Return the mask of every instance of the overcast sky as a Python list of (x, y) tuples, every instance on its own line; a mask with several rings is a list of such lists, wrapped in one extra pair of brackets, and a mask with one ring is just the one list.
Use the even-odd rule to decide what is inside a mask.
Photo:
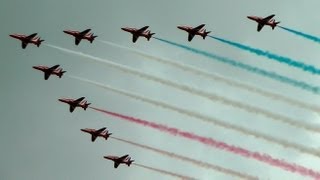
[[(170, 158), (111, 139), (107, 141), (99, 139), (92, 143), (89, 135), (80, 131), (81, 128), (96, 128), (107, 127), (114, 136), (197, 159), (265, 179), (306, 179), (306, 177), (260, 162), (184, 139), (114, 118), (91, 110), (76, 109), (73, 113), (69, 113), (68, 106), (57, 101), (60, 97), (73, 98), (84, 96), (93, 106), (168, 125), (209, 137), (251, 150), (269, 154), (276, 158), (282, 159), (320, 171), (320, 159), (314, 156), (281, 147), (272, 143), (213, 125), (194, 118), (136, 100), (69, 78), (68, 74), (88, 79), (161, 101), (233, 124), (263, 133), (308, 147), (319, 149), (319, 134), (290, 126), (260, 115), (217, 102), (129, 74), (93, 61), (88, 61), (84, 58), (65, 53), (43, 45), (38, 48), (30, 44), (24, 51), (18, 41), (7, 36), (13, 33), (29, 34), (37, 32), (47, 43), (104, 58), (155, 76), (199, 89), (308, 123), (319, 124), (320, 117), (317, 113), (259, 95), (196, 75), (137, 55), (131, 52), (104, 44), (97, 40), (109, 41), (160, 57), (164, 57), (186, 64), (298, 100), (320, 106), (319, 96), (306, 91), (184, 50), (153, 39), (148, 42), (145, 38), (139, 38), (136, 44), (131, 43), (132, 35), (119, 29), (126, 26), (139, 28), (147, 24), (158, 37), (224, 56), (266, 70), (315, 85), (319, 84), (320, 80), (318, 76), (300, 70), (230, 46), (209, 38), (203, 39), (197, 35), (192, 42), (187, 42), (187, 33), (176, 28), (177, 24), (196, 26), (204, 22), (212, 35), (242, 43), (283, 55), (320, 67), (319, 44), (276, 28), (272, 31), (270, 27), (264, 27), (260, 33), (256, 31), (257, 24), (245, 17), (249, 15), (267, 16), (273, 13), (282, 26), (320, 36), (318, 9), (320, 2), (316, 0), (293, 2), (289, 0), (277, 1), (257, 1), (253, 0), (241, 1), (224, 0), (174, 1), (159, 1), (137, 0), (133, 2), (121, 0), (99, 0), (89, 1), (81, 0), (57, 1), (39, 0), (5, 0), (0, 7), (1, 34), (0, 53), (1, 112), (0, 139), (1, 146), (0, 161), (0, 177), (7, 180), (26, 179), (66, 180), (107, 179), (171, 179), (171, 177), (134, 166), (130, 167), (122, 165), (114, 170), (112, 162), (102, 158), (106, 155), (120, 155), (129, 154), (138, 163), (201, 179), (234, 179), (234, 177)], [(81, 31), (89, 27), (99, 37), (92, 44), (84, 40), (78, 46), (74, 46), (74, 38), (63, 33), (65, 29)], [(33, 65), (44, 65), (51, 66), (59, 63), (67, 73), (61, 80), (53, 75), (45, 82), (42, 72), (32, 69)]]

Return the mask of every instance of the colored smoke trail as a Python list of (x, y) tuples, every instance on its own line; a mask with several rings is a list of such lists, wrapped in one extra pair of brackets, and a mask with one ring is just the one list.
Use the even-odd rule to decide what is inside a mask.
[(118, 89), (105, 85), (88, 80), (81, 78), (71, 76), (71, 78), (85, 82), (96, 86), (128, 97), (147, 103), (167, 109), (174, 111), (181, 114), (196, 118), (205, 122), (212, 123), (216, 125), (227, 129), (231, 129), (246, 135), (250, 135), (267, 141), (281, 146), (287, 148), (291, 148), (300, 152), (320, 157), (320, 153), (317, 149), (307, 147), (281, 139), (276, 138), (266, 134), (252, 130), (244, 128), (240, 126), (234, 125), (225, 121), (203, 115), (202, 114), (185, 109), (171, 105), (162, 101), (152, 99), (142, 96), (133, 93)]
[(307, 34), (303, 32), (291, 29), (286, 27), (278, 26), (279, 27), (282, 29), (283, 29), (296, 35), (298, 35), (305, 38), (319, 43), (320, 42), (320, 38), (309, 34)]
[(133, 163), (133, 165), (146, 169), (156, 172), (167, 175), (174, 177), (179, 178), (183, 180), (196, 180), (198, 179), (190, 177), (183, 175), (179, 174), (164, 170), (148, 166), (136, 163)]
[(210, 59), (225, 63), (231, 65), (235, 67), (240, 68), (253, 73), (279, 81), (295, 87), (298, 87), (304, 90), (306, 90), (315, 94), (319, 95), (320, 93), (320, 87), (311, 85), (302, 81), (295, 80), (285, 76), (280, 75), (274, 72), (266, 71), (262, 69), (239, 62), (234, 60), (211, 53), (201, 50), (187, 46), (167, 40), (156, 37), (153, 37), (156, 39), (171, 45), (182, 48), (191, 52), (210, 58)]
[(277, 167), (282, 169), (293, 173), (297, 173), (303, 176), (308, 176), (313, 178), (320, 179), (320, 172), (292, 163), (286, 162), (286, 161), (274, 158), (267, 154), (263, 154), (232, 145), (210, 138), (201, 136), (190, 132), (183, 131), (179, 129), (160, 124), (132, 117), (117, 113), (97, 108), (89, 107), (92, 109), (126, 121), (138, 124), (143, 126), (152, 128), (172, 135), (177, 136), (201, 143), (208, 146), (222, 150), (248, 158), (254, 159), (261, 162), (268, 164), (274, 167)]
[(277, 121), (299, 128), (303, 128), (303, 129), (320, 133), (320, 127), (316, 126), (317, 125), (308, 124), (303, 121), (298, 121), (291, 118), (283, 115), (270, 112), (270, 111), (253, 106), (245, 104), (244, 103), (225, 98), (225, 97), (210, 93), (201, 90), (196, 88), (158, 77), (135, 69), (130, 67), (115, 63), (111, 61), (86, 54), (80, 52), (74, 51), (67, 49), (51, 45), (49, 46), (65, 52), (84, 57), (103, 63), (108, 65), (108, 67), (112, 67), (127, 73), (149, 80), (160, 83), (167, 86), (173, 87), (182, 91), (184, 91), (214, 101), (218, 101), (222, 103), (227, 105), (245, 110), (252, 113), (260, 114)]
[(224, 43), (226, 43), (235, 47), (248, 51), (257, 55), (266, 57), (269, 59), (274, 60), (281, 63), (287, 64), (287, 65), (301, 69), (306, 72), (309, 72), (313, 74), (319, 75), (320, 73), (320, 69), (312, 65), (309, 65), (302, 62), (297, 61), (287, 57), (282, 56), (266, 51), (251, 47), (235, 42), (220, 38), (212, 36), (208, 36), (210, 37)]
[(98, 40), (101, 42), (109, 45), (127, 50), (141, 56), (164, 64), (169, 65), (194, 74), (199, 75), (203, 77), (211, 79), (213, 81), (219, 81), (231, 86), (244, 89), (253, 93), (256, 93), (265, 97), (271, 98), (274, 100), (282, 101), (291, 105), (295, 105), (295, 106), (316, 112), (320, 112), (320, 107), (318, 107), (312, 104), (308, 104), (301, 101), (297, 100), (269, 91), (255, 87), (255, 86), (238, 81), (224, 77), (218, 74), (209, 72), (189, 65), (177, 62), (163, 58), (154, 56), (135, 49), (124, 46), (107, 41)]
[(219, 172), (235, 177), (243, 179), (252, 180), (258, 180), (258, 178), (244, 173), (239, 172), (229, 169), (215, 165), (211, 164), (187, 157), (183, 156), (170, 152), (162, 150), (148, 146), (119, 138), (114, 137), (110, 137), (110, 138), (126, 143), (130, 144), (134, 146), (138, 147), (155, 152), (165, 156), (180, 160), (186, 162), (191, 163), (198, 166), (209, 169), (212, 169)]

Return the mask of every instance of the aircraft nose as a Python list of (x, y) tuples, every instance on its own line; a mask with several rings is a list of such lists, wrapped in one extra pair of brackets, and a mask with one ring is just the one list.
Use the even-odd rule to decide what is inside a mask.
[(178, 29), (182, 29), (182, 26), (177, 26)]
[(128, 29), (124, 28), (120, 28), (125, 31)]
[(248, 19), (253, 19), (253, 17), (251, 16), (247, 16)]
[(63, 102), (65, 101), (62, 99), (58, 99), (58, 101)]
[(37, 66), (32, 66), (32, 68), (37, 69)]
[(79, 129), (84, 132), (85, 132), (85, 129)]

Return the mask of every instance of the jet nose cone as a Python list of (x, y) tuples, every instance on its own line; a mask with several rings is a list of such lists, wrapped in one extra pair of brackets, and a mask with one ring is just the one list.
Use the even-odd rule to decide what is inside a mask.
[(68, 33), (68, 31), (67, 30), (63, 30), (64, 33)]
[(247, 16), (248, 19), (253, 19), (253, 16)]
[(177, 26), (178, 29), (182, 29), (182, 26)]
[(85, 129), (79, 129), (84, 132), (85, 132)]
[(61, 98), (59, 99), (58, 100), (58, 101), (63, 102), (65, 101)]
[(125, 28), (124, 28), (120, 28), (124, 31), (128, 30)]
[(39, 67), (35, 66), (32, 66), (33, 69), (37, 69)]

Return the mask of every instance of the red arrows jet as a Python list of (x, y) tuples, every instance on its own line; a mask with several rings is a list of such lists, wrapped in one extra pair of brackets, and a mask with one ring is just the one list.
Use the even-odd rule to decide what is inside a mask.
[(91, 134), (91, 141), (94, 142), (98, 136), (105, 138), (106, 141), (108, 138), (112, 133), (109, 133), (107, 129), (106, 131), (106, 127), (102, 127), (104, 128), (98, 129), (99, 130), (89, 128), (81, 129), (81, 131)]
[(281, 22), (277, 22), (273, 19), (272, 19), (275, 15), (273, 14), (264, 18), (262, 17), (252, 16), (248, 16), (246, 17), (252, 20), (257, 22), (258, 23), (257, 30), (259, 33), (261, 30), (264, 26), (264, 25), (268, 25), (272, 27), (273, 30), (277, 25), (277, 24)]
[(131, 156), (130, 158), (128, 154), (121, 157), (115, 156), (104, 156), (105, 159), (108, 159), (114, 161), (114, 168), (117, 168), (121, 163), (123, 164), (127, 164), (127, 166), (130, 166), (131, 163), (135, 161), (133, 160), (131, 160)]
[(87, 108), (91, 103), (87, 103), (87, 101), (83, 101), (85, 97), (81, 97), (77, 99), (74, 99), (65, 98), (57, 99), (61, 102), (63, 102), (69, 104), (70, 108), (69, 109), (70, 112), (72, 113), (76, 107), (80, 107), (84, 109), (85, 111)]
[(28, 35), (17, 34), (13, 34), (9, 35), (9, 36), (14, 38), (20, 40), (22, 44), (21, 45), (23, 49), (25, 49), (29, 43), (36, 45), (38, 47), (40, 46), (41, 42), (45, 41), (43, 40), (41, 40), (40, 37), (36, 37), (37, 35), (37, 33), (33, 33), (33, 34), (26, 36)]
[(153, 35), (156, 33), (151, 33), (150, 30), (146, 30), (150, 27), (149, 26), (145, 26), (139, 29), (133, 28), (128, 27), (122, 28), (121, 28), (122, 30), (130, 33), (133, 35), (132, 40), (133, 44), (134, 43), (138, 40), (139, 36), (145, 37), (148, 41), (149, 41), (152, 36)]
[(44, 79), (47, 80), (50, 76), (51, 75), (55, 75), (59, 77), (60, 79), (62, 76), (66, 71), (65, 70), (64, 72), (62, 68), (57, 68), (61, 65), (55, 65), (51, 67), (43, 66), (44, 65), (40, 65), (38, 66), (33, 66), (33, 68), (44, 72)]
[(63, 32), (67, 34), (71, 35), (75, 37), (75, 45), (78, 45), (82, 39), (84, 39), (88, 40), (91, 44), (97, 36), (94, 36), (93, 33), (89, 33), (90, 30), (91, 32), (91, 29), (87, 29), (83, 31), (82, 32), (70, 30), (64, 30)]
[(188, 32), (188, 41), (190, 42), (196, 34), (197, 35), (202, 36), (204, 40), (205, 38), (211, 31), (208, 31), (207, 33), (206, 29), (202, 29), (205, 25), (206, 24), (202, 24), (194, 28), (190, 26), (177, 26), (177, 28), (185, 31)]

